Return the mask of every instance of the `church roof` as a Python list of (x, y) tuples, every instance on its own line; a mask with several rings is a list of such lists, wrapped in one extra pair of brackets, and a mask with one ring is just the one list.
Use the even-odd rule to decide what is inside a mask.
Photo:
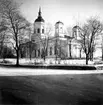
[(45, 22), (43, 18), (42, 17), (38, 17), (35, 21), (36, 22)]
[(41, 15), (41, 8), (39, 8), (38, 17), (35, 21), (36, 22), (45, 22)]
[(74, 28), (78, 28), (77, 24), (76, 26), (72, 27)]
[(63, 22), (59, 21), (57, 22), (55, 23), (57, 24), (61, 24), (59, 23), (63, 24)]

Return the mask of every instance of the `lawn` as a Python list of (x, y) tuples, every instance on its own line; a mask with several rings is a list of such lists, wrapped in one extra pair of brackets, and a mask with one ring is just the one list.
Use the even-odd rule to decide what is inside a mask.
[(0, 103), (2, 104), (23, 105), (62, 105), (103, 105), (103, 75), (101, 74), (79, 74), (77, 75), (73, 74), (70, 75), (54, 75), (30, 76), (8, 76), (10, 77), (4, 76), (0, 76), (0, 95), (1, 95), (0, 99)]

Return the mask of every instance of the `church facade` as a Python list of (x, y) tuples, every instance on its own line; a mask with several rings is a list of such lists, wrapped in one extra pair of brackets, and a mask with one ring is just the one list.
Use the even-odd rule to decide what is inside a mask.
[(39, 8), (38, 16), (33, 25), (34, 26), (33, 33), (31, 37), (31, 41), (28, 42), (24, 44), (22, 44), (21, 51), (21, 57), (30, 58), (53, 58), (57, 59), (59, 58), (63, 59), (74, 58), (78, 58), (82, 56), (81, 53), (80, 47), (78, 43), (77, 44), (77, 36), (75, 35), (76, 37), (72, 36), (66, 35), (64, 31), (64, 24), (60, 21), (56, 22), (55, 25), (55, 32), (53, 36), (48, 36), (48, 34), (46, 34), (45, 21), (42, 17), (41, 9)]

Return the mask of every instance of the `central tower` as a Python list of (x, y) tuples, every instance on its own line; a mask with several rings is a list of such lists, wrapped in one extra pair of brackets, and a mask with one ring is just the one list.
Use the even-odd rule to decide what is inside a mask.
[(32, 40), (38, 41), (39, 40), (41, 39), (39, 38), (44, 38), (45, 36), (45, 22), (43, 18), (42, 19), (42, 15), (41, 8), (39, 8), (38, 16), (34, 23), (34, 34), (32, 38)]
[(56, 22), (55, 27), (55, 36), (58, 37), (64, 37), (64, 25), (61, 21), (57, 21), (59, 22)]

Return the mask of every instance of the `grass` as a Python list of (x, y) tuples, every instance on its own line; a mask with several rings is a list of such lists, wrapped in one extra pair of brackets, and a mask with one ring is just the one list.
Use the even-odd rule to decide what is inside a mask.
[(84, 74), (80, 75), (58, 75), (40, 76), (18, 76), (12, 77), (0, 77), (0, 91), (1, 97), (0, 102), (3, 104), (22, 105), (26, 104), (29, 105), (103, 105), (103, 75), (101, 74), (91, 74), (87, 75)]

